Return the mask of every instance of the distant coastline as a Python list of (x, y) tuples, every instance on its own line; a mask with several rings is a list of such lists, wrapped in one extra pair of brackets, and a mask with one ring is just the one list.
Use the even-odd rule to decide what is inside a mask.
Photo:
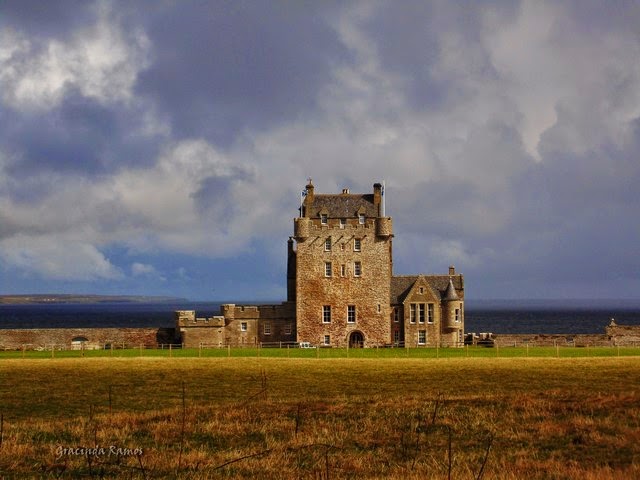
[(165, 296), (143, 296), (121, 295), (74, 294), (21, 294), (19, 295), (0, 295), (0, 304), (9, 305), (46, 304), (90, 304), (113, 303), (163, 303), (186, 302), (186, 299), (182, 298)]

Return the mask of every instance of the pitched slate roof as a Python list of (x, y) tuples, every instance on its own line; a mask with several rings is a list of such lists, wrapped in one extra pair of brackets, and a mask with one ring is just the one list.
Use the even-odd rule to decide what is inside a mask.
[(378, 211), (374, 204), (374, 194), (315, 194), (313, 204), (308, 207), (308, 214), (310, 218), (318, 217), (323, 208), (329, 218), (340, 218), (357, 217), (359, 209), (363, 208), (362, 212), (367, 217), (378, 217)]
[[(448, 275), (424, 275), (426, 282), (435, 290), (439, 292), (442, 298), (445, 298), (450, 281), (452, 282), (456, 294), (459, 298), (463, 298), (463, 285), (461, 275), (456, 275), (451, 277)], [(402, 303), (419, 277), (419, 275), (414, 275), (410, 276), (391, 276), (391, 295), (390, 302), (392, 305)]]

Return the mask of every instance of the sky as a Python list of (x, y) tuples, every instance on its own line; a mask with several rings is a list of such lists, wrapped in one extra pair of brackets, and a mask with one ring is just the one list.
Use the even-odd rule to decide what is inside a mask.
[(394, 274), (445, 273), (452, 263), (464, 276), (467, 299), (524, 298), (640, 299), (640, 3), (632, 1), (486, 1), (325, 1), (63, 1), (0, 0), (0, 293), (74, 293), (166, 295), (202, 300), (284, 300), (286, 296), (286, 251), (304, 186), (310, 176), (318, 193), (371, 192), (373, 183), (386, 182), (386, 213), (394, 218)]

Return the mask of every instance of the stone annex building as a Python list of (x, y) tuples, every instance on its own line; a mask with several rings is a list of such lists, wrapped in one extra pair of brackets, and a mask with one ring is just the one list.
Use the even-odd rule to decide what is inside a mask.
[(304, 191), (299, 217), (294, 219), (294, 231), (288, 242), (287, 301), (277, 305), (222, 305), (220, 315), (208, 318), (198, 318), (195, 311), (176, 311), (176, 333), (185, 347), (236, 345), (274, 344), (279, 343), (344, 347), (364, 347), (399, 345), (422, 346), (462, 346), (464, 327), (464, 278), (451, 267), (446, 275), (393, 276), (393, 238), (392, 219), (384, 213), (384, 189), (380, 183), (373, 184), (373, 194), (352, 194), (346, 189), (338, 194), (318, 194), (310, 180)]

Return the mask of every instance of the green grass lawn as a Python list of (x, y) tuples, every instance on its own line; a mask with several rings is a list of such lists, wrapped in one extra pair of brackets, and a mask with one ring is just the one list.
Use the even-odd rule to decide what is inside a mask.
[[(114, 350), (113, 357), (97, 357), (111, 352), (55, 352), (56, 358), (0, 358), (0, 478), (313, 478), (458, 478), (561, 479), (640, 478), (640, 358), (621, 356), (600, 357), (594, 347), (588, 357), (571, 358), (564, 352), (588, 349), (560, 349), (561, 358), (555, 358), (555, 348), (544, 358), (507, 348), (469, 350), (441, 350), (425, 349), (350, 350), (348, 358), (334, 358), (347, 353), (336, 349), (306, 350), (276, 350), (231, 350), (232, 357), (209, 357), (230, 352), (214, 350), (174, 350), (171, 357), (150, 356), (154, 351)], [(77, 451), (60, 454), (60, 448), (108, 448), (100, 455), (76, 455)], [(124, 449), (122, 455), (109, 455), (109, 446)]]
[(28, 359), (117, 357), (115, 358), (148, 357), (222, 358), (227, 357), (302, 358), (348, 358), (353, 359), (364, 358), (517, 358), (554, 357), (558, 358), (571, 357), (607, 357), (640, 356), (640, 347), (509, 347), (489, 348), (478, 346), (466, 346), (462, 348), (373, 348), (357, 349), (335, 348), (311, 348), (307, 349), (295, 348), (184, 348), (143, 349), (139, 348), (106, 350), (70, 350), (38, 351), (32, 350), (20, 351), (12, 350), (0, 351), (0, 360), (23, 358)]

